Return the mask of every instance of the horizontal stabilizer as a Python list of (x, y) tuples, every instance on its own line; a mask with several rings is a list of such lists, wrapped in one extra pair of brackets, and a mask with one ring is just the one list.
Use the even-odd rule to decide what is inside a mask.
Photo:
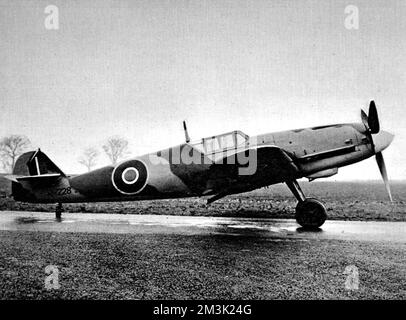
[(56, 173), (54, 174), (46, 174), (29, 176), (25, 176), (17, 177), (18, 182), (19, 181), (23, 181), (46, 180), (54, 180), (62, 176), (60, 175), (62, 174)]
[(4, 178), (13, 182), (18, 182), (17, 177), (20, 177), (16, 175), (5, 175)]
[(6, 175), (5, 178), (9, 180), (14, 182), (29, 181), (44, 181), (55, 180), (62, 176), (60, 175), (62, 174), (56, 173), (54, 174), (50, 174), (34, 175), (30, 176), (14, 175)]

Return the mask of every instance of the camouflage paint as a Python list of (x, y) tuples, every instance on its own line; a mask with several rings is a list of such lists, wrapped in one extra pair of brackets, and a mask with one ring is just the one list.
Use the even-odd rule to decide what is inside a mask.
[[(186, 197), (208, 195), (223, 195), (244, 192), (268, 185), (308, 176), (321, 171), (343, 166), (366, 159), (374, 154), (370, 142), (364, 132), (366, 128), (361, 124), (338, 124), (332, 125), (271, 133), (248, 138), (243, 147), (237, 147), (225, 156), (221, 153), (204, 154), (190, 143), (184, 144), (124, 161), (116, 166), (107, 166), (84, 174), (68, 177), (41, 151), (37, 154), (41, 167), (41, 173), (61, 173), (60, 177), (47, 179), (41, 178), (37, 181), (27, 181), (13, 182), (13, 195), (17, 201), (52, 203), (108, 201), (126, 201)], [(231, 164), (234, 157), (243, 152), (254, 152), (257, 160), (256, 170), (252, 175), (240, 176), (237, 170), (244, 166), (240, 164)], [(29, 152), (24, 154), (17, 160), (13, 175), (34, 175), (30, 160), (36, 152)], [(184, 160), (179, 154), (189, 155)], [(222, 159), (231, 160), (221, 162)]]

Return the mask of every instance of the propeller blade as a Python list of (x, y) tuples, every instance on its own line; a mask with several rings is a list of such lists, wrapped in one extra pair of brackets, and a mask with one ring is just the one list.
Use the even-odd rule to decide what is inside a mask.
[(385, 187), (391, 202), (393, 202), (392, 196), (391, 194), (389, 182), (385, 164), (383, 156), (381, 152), (377, 152), (375, 156), (376, 157), (376, 161), (378, 165), (379, 169), (385, 185)]
[(370, 129), (372, 134), (375, 134), (379, 132), (380, 128), (378, 115), (375, 103), (373, 100), (370, 103), (368, 117), (368, 125)]
[(370, 142), (372, 152), (375, 153), (375, 148), (371, 133), (371, 131), (369, 127), (369, 120), (367, 115), (361, 108), (361, 115), (362, 123), (364, 124), (366, 131), (365, 129), (365, 133), (368, 138)]
[(368, 130), (369, 130), (368, 119), (368, 117), (366, 113), (361, 109), (361, 116), (362, 122), (366, 128)]

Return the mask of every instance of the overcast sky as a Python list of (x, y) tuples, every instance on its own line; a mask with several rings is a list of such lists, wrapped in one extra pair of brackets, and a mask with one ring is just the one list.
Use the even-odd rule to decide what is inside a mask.
[[(160, 1), (10, 1), (0, 0), (0, 136), (15, 133), (28, 135), (35, 147), (40, 147), (67, 173), (78, 173), (86, 170), (76, 162), (82, 149), (88, 146), (100, 146), (105, 138), (112, 135), (122, 135), (130, 141), (132, 155), (139, 155), (181, 143), (184, 139), (181, 121), (186, 118), (192, 139), (238, 129), (250, 135), (323, 124), (360, 121), (360, 107), (367, 108), (370, 99), (376, 99), (382, 128), (396, 134), (394, 142), (384, 153), (390, 179), (406, 179), (406, 21), (406, 1), (302, 1), (221, 1)], [(332, 179), (381, 179), (374, 158), (343, 169)], [(59, 30), (46, 30), (44, 23), (46, 6), (53, 4), (59, 8)], [(359, 8), (359, 29), (348, 30), (344, 23), (347, 16), (345, 9), (349, 3)], [(106, 164), (107, 159), (100, 159), (99, 166)]]

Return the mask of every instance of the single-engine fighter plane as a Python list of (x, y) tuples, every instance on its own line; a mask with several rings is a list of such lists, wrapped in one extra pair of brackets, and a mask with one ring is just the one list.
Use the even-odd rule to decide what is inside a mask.
[(208, 203), (229, 195), (245, 192), (277, 183), (286, 183), (298, 202), (296, 209), (296, 220), (303, 228), (318, 228), (324, 223), (327, 217), (323, 203), (316, 199), (305, 197), (296, 179), (305, 177), (311, 180), (327, 177), (337, 174), (338, 168), (358, 162), (375, 155), (389, 197), (392, 201), (382, 150), (389, 146), (393, 139), (393, 135), (380, 129), (377, 111), (374, 101), (370, 101), (368, 116), (361, 110), (362, 123), (345, 123), (271, 133), (250, 137), (240, 131), (234, 131), (191, 142), (184, 122), (186, 142), (178, 146), (130, 159), (115, 166), (108, 166), (80, 175), (67, 175), (59, 168), (40, 150), (24, 153), (18, 159), (8, 179), (12, 180), (12, 194), (15, 200), (25, 202), (56, 204), (56, 217), (60, 219), (62, 211), (62, 203), (109, 201), (127, 201), (204, 196), (208, 198)]

